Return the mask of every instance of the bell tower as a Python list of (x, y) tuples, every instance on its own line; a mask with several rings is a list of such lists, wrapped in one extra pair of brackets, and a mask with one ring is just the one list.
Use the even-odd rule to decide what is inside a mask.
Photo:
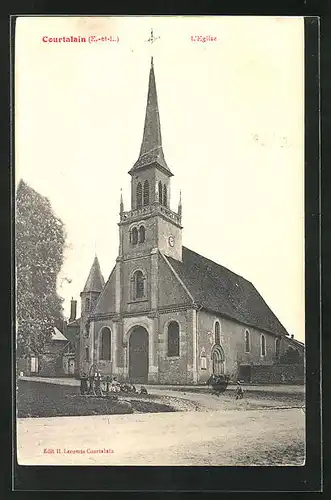
[(120, 212), (120, 244), (119, 253), (123, 258), (149, 254), (153, 250), (158, 249), (165, 254), (178, 260), (182, 259), (182, 229), (181, 222), (182, 212), (181, 202), (178, 212), (172, 211), (170, 207), (171, 197), (171, 189), (170, 180), (173, 175), (165, 160), (162, 145), (162, 139), (154, 67), (152, 56), (150, 69), (145, 119), (142, 142), (138, 159), (128, 173), (131, 177), (131, 207), (130, 211), (125, 211), (121, 199)]

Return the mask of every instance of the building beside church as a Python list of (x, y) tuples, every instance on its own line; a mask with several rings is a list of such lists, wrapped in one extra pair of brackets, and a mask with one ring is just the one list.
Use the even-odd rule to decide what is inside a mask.
[(172, 172), (167, 165), (163, 151), (153, 60), (150, 69), (146, 112), (142, 143), (138, 159), (129, 172), (131, 179), (131, 209), (124, 210), (122, 197), (120, 204), (119, 237), (119, 250), (115, 265), (105, 284), (96, 256), (81, 295), (81, 313), (77, 354), (79, 373), (88, 372), (92, 364), (96, 363), (101, 373), (115, 375), (119, 380), (128, 379), (135, 383), (194, 384), (205, 382), (211, 374), (228, 373), (232, 379), (253, 380), (258, 367), (274, 366), (285, 348), (289, 334), (252, 284), (241, 276), (183, 246), (182, 241), (182, 207), (180, 199), (177, 212), (170, 210)]

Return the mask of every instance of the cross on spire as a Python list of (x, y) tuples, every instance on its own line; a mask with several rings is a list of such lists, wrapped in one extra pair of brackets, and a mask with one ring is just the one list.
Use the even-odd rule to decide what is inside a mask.
[(153, 30), (152, 28), (151, 30), (151, 34), (149, 39), (145, 41), (150, 43), (152, 44), (158, 39), (160, 39), (160, 36), (156, 37), (154, 37)]

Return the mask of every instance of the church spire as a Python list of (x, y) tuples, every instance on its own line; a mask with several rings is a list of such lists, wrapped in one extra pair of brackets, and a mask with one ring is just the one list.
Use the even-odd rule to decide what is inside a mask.
[(162, 149), (162, 142), (160, 121), (159, 114), (157, 95), (155, 77), (153, 61), (153, 57), (151, 57), (151, 65), (150, 69), (148, 93), (146, 111), (144, 129), (142, 142), (140, 152), (140, 156), (159, 148)]
[(155, 164), (169, 176), (173, 175), (166, 164), (162, 147), (162, 139), (158, 104), (154, 68), (153, 58), (152, 56), (149, 77), (148, 93), (143, 136), (138, 160), (129, 172), (131, 174), (137, 170), (145, 168), (153, 164)]

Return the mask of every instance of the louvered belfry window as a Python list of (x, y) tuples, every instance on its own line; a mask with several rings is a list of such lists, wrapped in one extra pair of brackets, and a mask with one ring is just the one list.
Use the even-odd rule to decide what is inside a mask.
[(138, 242), (138, 232), (137, 228), (133, 228), (131, 234), (131, 241), (133, 245), (136, 245)]
[(145, 228), (144, 226), (140, 226), (139, 231), (139, 243), (143, 243), (145, 240)]
[(136, 203), (137, 209), (138, 209), (142, 208), (142, 186), (140, 182), (137, 184), (136, 193)]
[(163, 190), (163, 204), (166, 208), (167, 206), (167, 187), (164, 183)]
[(162, 204), (162, 185), (161, 180), (158, 184), (158, 189), (159, 203)]
[(144, 183), (143, 196), (143, 205), (145, 206), (149, 205), (149, 183), (146, 179)]

